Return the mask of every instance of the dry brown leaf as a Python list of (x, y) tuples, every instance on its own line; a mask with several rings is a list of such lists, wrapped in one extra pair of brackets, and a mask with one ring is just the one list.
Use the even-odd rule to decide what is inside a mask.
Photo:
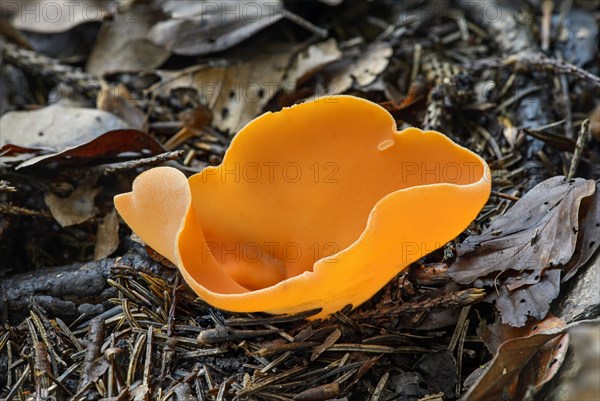
[(68, 148), (56, 153), (42, 155), (28, 159), (17, 166), (16, 169), (54, 162), (58, 162), (63, 165), (84, 164), (98, 164), (104, 162), (113, 161), (138, 157), (145, 157), (162, 153), (164, 150), (153, 138), (143, 132), (135, 130), (124, 129), (109, 131), (90, 141)]
[(160, 22), (153, 26), (147, 36), (150, 40), (176, 54), (183, 55), (202, 55), (227, 49), (237, 44), (263, 29), (282, 19), (284, 14), (283, 4), (277, 0), (263, 0), (248, 2), (242, 2), (235, 0), (224, 0), (217, 2), (201, 2), (193, 0), (172, 0), (163, 2), (163, 10), (170, 14), (170, 20)]
[(110, 112), (124, 121), (128, 124), (130, 128), (144, 130), (146, 123), (146, 115), (143, 110), (135, 105), (130, 93), (122, 82), (115, 86), (110, 86), (103, 83), (97, 97), (96, 103), (99, 110)]
[(44, 197), (45, 202), (54, 218), (62, 227), (66, 227), (84, 222), (94, 217), (98, 212), (94, 200), (96, 196), (102, 191), (102, 187), (93, 187), (93, 183), (85, 183), (81, 185), (66, 198), (61, 198), (50, 192), (46, 193)]
[(107, 257), (113, 253), (118, 248), (119, 242), (119, 235), (118, 237), (119, 226), (118, 217), (114, 208), (106, 214), (102, 221), (98, 226), (94, 254), (94, 260), (99, 260)]
[[(562, 360), (558, 360), (550, 366), (535, 366), (536, 363), (548, 361), (552, 362), (556, 356), (564, 357), (568, 340), (555, 342), (553, 340), (566, 336), (565, 331), (567, 327), (562, 319), (555, 317), (548, 317), (544, 321), (532, 324), (527, 327), (516, 329), (503, 325), (489, 326), (481, 335), (489, 349), (494, 351), (494, 356), (486, 369), (476, 371), (480, 376), (460, 399), (464, 401), (484, 401), (502, 399), (503, 395), (514, 395), (522, 388), (527, 388), (530, 384), (542, 386), (556, 371)], [(531, 370), (538, 371), (530, 377)], [(557, 344), (561, 344), (560, 349)]]
[(568, 332), (552, 339), (542, 346), (529, 362), (527, 367), (520, 374), (518, 383), (516, 387), (516, 396), (512, 399), (524, 399), (526, 394), (531, 394), (532, 391), (537, 393), (542, 390), (543, 386), (555, 377), (562, 365), (565, 359), (569, 345), (570, 336)]
[(111, 130), (126, 128), (128, 124), (112, 114), (104, 111), (86, 108), (68, 107), (56, 104), (32, 111), (17, 111), (4, 114), (0, 119), (0, 147), (10, 143), (21, 147), (32, 148), (42, 148), (57, 151), (62, 150), (77, 143), (89, 141)]
[(162, 96), (169, 96), (171, 90), (178, 88), (193, 88), (213, 111), (213, 126), (223, 131), (234, 134), (251, 120), (261, 114), (266, 104), (280, 88), (285, 70), (291, 56), (288, 51), (258, 55), (244, 63), (235, 63), (227, 66), (207, 67), (198, 66), (186, 73), (179, 72), (159, 71), (158, 75), (162, 77), (162, 81), (157, 89)]
[(582, 200), (595, 192), (595, 184), (593, 180), (576, 179), (566, 182), (562, 176), (557, 176), (540, 183), (513, 205), (506, 214), (495, 219), (490, 226), (479, 235), (469, 237), (457, 247), (459, 258), (448, 270), (449, 275), (457, 282), (467, 284), (489, 275), (511, 270), (522, 273), (507, 283), (509, 290), (514, 290), (522, 286), (539, 282), (545, 269), (568, 263), (574, 254), (579, 228), (579, 207)]
[[(594, 206), (597, 198), (592, 196), (595, 192), (596, 186), (593, 180), (576, 179), (566, 183), (562, 177), (553, 177), (536, 186), (514, 205), (506, 214), (495, 219), (482, 234), (469, 237), (461, 244), (457, 246), (459, 257), (447, 272), (455, 281), (465, 284), (474, 282), (477, 286), (492, 286), (496, 289), (485, 300), (495, 303), (503, 322), (517, 327), (525, 325), (528, 318), (543, 319), (549, 311), (551, 301), (559, 295), (562, 269), (566, 264), (572, 272), (585, 262), (576, 262), (570, 267), (570, 261), (577, 259), (574, 255), (580, 255), (587, 261), (591, 255), (581, 253), (582, 243), (595, 242), (587, 237), (596, 232), (595, 221), (588, 227), (587, 218), (582, 220), (587, 230), (580, 228), (580, 209), (593, 214), (599, 213)], [(585, 207), (580, 207), (583, 199)]]
[(5, 14), (14, 14), (11, 22), (16, 29), (41, 33), (55, 33), (64, 32), (78, 25), (89, 22), (100, 21), (111, 15), (112, 2), (99, 0), (57, 1), (55, 0), (25, 0), (18, 2), (8, 2), (2, 7)]
[(565, 282), (575, 275), (579, 268), (587, 263), (598, 250), (600, 246), (600, 181), (596, 183), (596, 192), (591, 196), (583, 200), (580, 211), (580, 224), (576, 249), (571, 261), (563, 268), (564, 274), (561, 281)]
[(292, 91), (296, 89), (296, 83), (305, 76), (315, 71), (328, 64), (341, 59), (343, 53), (339, 50), (336, 39), (332, 38), (331, 39), (318, 43), (312, 45), (305, 50), (297, 54), (292, 64), (285, 75), (284, 89), (287, 91)]
[(543, 319), (549, 311), (551, 302), (559, 295), (560, 289), (560, 278), (561, 272), (559, 268), (549, 268), (542, 276), (539, 282), (529, 285), (523, 286), (513, 291), (509, 290), (505, 280), (497, 285), (498, 290), (491, 293), (485, 300), (489, 302), (495, 302), (497, 308), (500, 313), (503, 322), (515, 327), (519, 327), (524, 326), (529, 318), (531, 317), (537, 320)]
[(453, 399), (455, 396), (455, 391), (459, 378), (459, 373), (456, 359), (451, 351), (447, 349), (443, 349), (423, 355), (413, 367), (414, 371), (419, 374), (421, 382), (427, 384), (426, 394), (441, 393), (445, 395), (446, 399)]
[(377, 42), (370, 45), (355, 59), (348, 63), (342, 68), (338, 72), (329, 83), (329, 94), (339, 94), (349, 89), (354, 85), (359, 88), (366, 86), (374, 82), (378, 75), (382, 73), (389, 63), (389, 59), (394, 52), (390, 44), (386, 42)]
[(97, 37), (96, 42), (86, 64), (86, 71), (98, 76), (118, 72), (138, 72), (143, 70), (156, 68), (165, 62), (170, 56), (170, 52), (163, 47), (152, 42), (146, 37), (151, 27), (158, 19), (158, 14), (150, 2), (138, 2), (133, 4), (126, 10), (121, 11), (120, 18), (110, 21), (104, 21)]
[(569, 329), (570, 342), (569, 347), (569, 352), (556, 380), (550, 390), (546, 393), (544, 398), (538, 398), (547, 401), (563, 401), (567, 400), (588, 401), (596, 401), (600, 393), (600, 353), (600, 320), (596, 319), (585, 324), (576, 326)]

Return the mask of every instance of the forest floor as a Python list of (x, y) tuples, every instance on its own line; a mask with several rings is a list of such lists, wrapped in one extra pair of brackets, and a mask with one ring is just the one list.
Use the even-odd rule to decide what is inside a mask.
[[(0, 111), (0, 399), (155, 400), (377, 401), (492, 400), (600, 400), (600, 254), (600, 59), (599, 48), (600, 4), (592, 1), (510, 0), (431, 0), (379, 1), (338, 0), (182, 1), (25, 0), (3, 2), (0, 12), (1, 71)], [(233, 136), (254, 117), (314, 98), (345, 93), (371, 100), (389, 110), (400, 129), (411, 126), (439, 131), (483, 157), (492, 170), (493, 185), (490, 199), (470, 227), (452, 242), (412, 264), (365, 304), (344, 309), (325, 320), (306, 320), (317, 311), (286, 315), (228, 313), (198, 300), (172, 264), (141, 242), (119, 218), (112, 197), (129, 190), (136, 175), (152, 166), (170, 165), (190, 175), (221, 162)]]

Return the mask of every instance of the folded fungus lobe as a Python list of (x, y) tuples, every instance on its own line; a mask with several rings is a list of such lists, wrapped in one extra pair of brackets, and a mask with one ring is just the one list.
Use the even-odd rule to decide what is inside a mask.
[(489, 197), (491, 186), (489, 167), (481, 157), (453, 142), (441, 133), (410, 128), (398, 132), (393, 117), (377, 104), (353, 96), (335, 96), (319, 99), (260, 116), (244, 127), (233, 140), (220, 166), (206, 168), (188, 179), (179, 171), (170, 167), (157, 167), (142, 173), (134, 182), (132, 192), (115, 196), (115, 206), (125, 221), (146, 243), (178, 266), (185, 280), (198, 296), (211, 305), (228, 311), (245, 312), (292, 313), (317, 308), (323, 309), (316, 317), (325, 317), (350, 304), (356, 307), (370, 298), (408, 265), (453, 239), (465, 229), (477, 215)]

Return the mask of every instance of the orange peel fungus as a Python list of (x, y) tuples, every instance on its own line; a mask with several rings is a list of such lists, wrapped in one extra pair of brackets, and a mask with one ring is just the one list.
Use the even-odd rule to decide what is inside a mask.
[(115, 197), (115, 206), (125, 221), (142, 240), (178, 266), (186, 282), (207, 303), (224, 310), (239, 312), (291, 313), (320, 308), (321, 312), (312, 318), (325, 317), (350, 304), (355, 307), (366, 301), (408, 265), (453, 239), (471, 223), (488, 199), (491, 188), (490, 169), (482, 158), (457, 144), (441, 133), (410, 128), (398, 131), (391, 115), (376, 103), (350, 96), (333, 96), (312, 101), (258, 117), (243, 128), (232, 141), (220, 166), (207, 168), (187, 179), (181, 171), (168, 167), (157, 167), (143, 173), (133, 182), (133, 191)]

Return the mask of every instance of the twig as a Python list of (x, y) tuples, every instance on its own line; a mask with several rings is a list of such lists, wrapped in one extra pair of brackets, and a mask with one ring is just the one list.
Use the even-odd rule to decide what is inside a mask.
[(570, 168), (568, 174), (566, 178), (567, 181), (571, 180), (574, 176), (578, 167), (589, 131), (589, 127), (590, 123), (589, 119), (585, 119), (582, 124), (579, 135), (573, 156), (571, 161)]
[(100, 171), (102, 174), (107, 175), (116, 173), (141, 167), (149, 166), (162, 163), (166, 161), (174, 160), (180, 157), (185, 153), (182, 149), (177, 151), (167, 152), (154, 156), (146, 158), (132, 160), (128, 161), (105, 164), (98, 166), (93, 169), (96, 172)]
[(106, 280), (114, 263), (115, 259), (105, 259), (100, 261), (41, 269), (30, 272), (13, 275), (0, 281), (0, 310), (5, 309), (11, 321), (17, 322), (29, 314), (33, 302), (37, 302), (50, 314), (71, 319), (79, 315), (78, 307), (83, 304), (103, 303), (115, 293), (109, 289)]
[[(468, 318), (465, 323), (461, 332), (460, 337), (458, 342), (457, 359), (458, 377), (462, 377), (462, 371), (464, 348), (465, 339), (468, 331), (469, 323)], [(456, 393), (459, 394), (461, 393), (461, 387), (462, 385), (461, 380), (458, 380), (456, 387)]]
[(530, 71), (535, 70), (553, 72), (557, 74), (565, 74), (570, 75), (582, 81), (589, 83), (593, 89), (600, 90), (600, 77), (589, 72), (566, 61), (541, 55), (532, 55), (525, 53), (520, 53), (508, 57), (504, 59), (487, 59), (479, 60), (467, 66), (468, 70), (475, 71), (512, 67), (519, 71)]
[(458, 319), (457, 324), (454, 331), (447, 349), (451, 352), (455, 352), (454, 351), (459, 342), (462, 332), (465, 331), (465, 326), (468, 326), (468, 316), (472, 307), (467, 306), (462, 309)]
[(6, 401), (10, 401), (14, 398), (18, 391), (22, 389), (22, 385), (29, 376), (30, 369), (30, 365), (26, 365), (26, 366), (22, 374), (11, 389), (4, 400)]
[(89, 91), (90, 96), (96, 96), (103, 80), (100, 78), (84, 72), (79, 68), (68, 66), (53, 58), (42, 55), (34, 51), (19, 47), (12, 43), (5, 43), (2, 49), (2, 56), (7, 62), (16, 66), (35, 75), (39, 75), (57, 83), (62, 82), (73, 84), (85, 93)]
[(554, 2), (551, 0), (544, 0), (542, 4), (542, 10), (543, 16), (542, 16), (541, 39), (542, 37), (541, 50), (547, 52), (550, 46), (551, 34), (551, 23), (552, 13), (554, 6)]
[[(169, 310), (166, 335), (167, 337), (163, 350), (163, 355), (161, 366), (161, 371), (160, 375), (162, 381), (165, 377), (169, 372), (170, 366), (174, 353), (171, 338), (172, 337), (175, 323), (175, 317), (178, 299), (178, 292), (180, 284), (180, 274), (177, 274), (173, 286), (171, 297), (171, 304)], [(168, 297), (166, 293), (164, 297)]]
[[(572, 111), (572, 107), (569, 92), (569, 83), (566, 74), (561, 74), (558, 78), (560, 85), (561, 94), (562, 98), (562, 106), (564, 111), (565, 131), (565, 136), (572, 139), (574, 137), (573, 122)], [(556, 52), (557, 54), (557, 58), (562, 59), (560, 52)]]
[(300, 26), (306, 29), (314, 34), (319, 36), (322, 38), (327, 38), (328, 34), (328, 30), (317, 26), (313, 24), (307, 20), (292, 12), (288, 10), (285, 11), (284, 17), (288, 20), (295, 23)]
[(11, 186), (10, 187), (10, 182), (4, 180), (0, 180), (0, 192), (15, 192), (17, 191), (15, 187)]
[(38, 211), (20, 207), (9, 204), (0, 204), (0, 215), (4, 214), (9, 215), (19, 215), (24, 216), (39, 217), (52, 218), (52, 215), (47, 211)]
[(80, 382), (79, 384), (78, 395), (81, 395), (89, 386), (92, 382), (94, 363), (100, 356), (101, 352), (101, 348), (104, 341), (105, 321), (101, 318), (97, 317), (92, 320), (88, 329), (87, 346), (85, 354)]
[(375, 308), (367, 310), (360, 310), (356, 311), (354, 316), (355, 320), (360, 320), (378, 318), (384, 318), (394, 314), (407, 313), (411, 313), (423, 311), (429, 311), (435, 308), (442, 307), (449, 308), (470, 305), (479, 301), (485, 297), (485, 290), (477, 288), (471, 288), (447, 294), (433, 299), (427, 299), (423, 301), (401, 303), (388, 308)]
[(521, 198), (518, 197), (503, 193), (496, 191), (492, 191), (492, 195), (500, 198), (505, 199), (512, 201), (517, 201)]

